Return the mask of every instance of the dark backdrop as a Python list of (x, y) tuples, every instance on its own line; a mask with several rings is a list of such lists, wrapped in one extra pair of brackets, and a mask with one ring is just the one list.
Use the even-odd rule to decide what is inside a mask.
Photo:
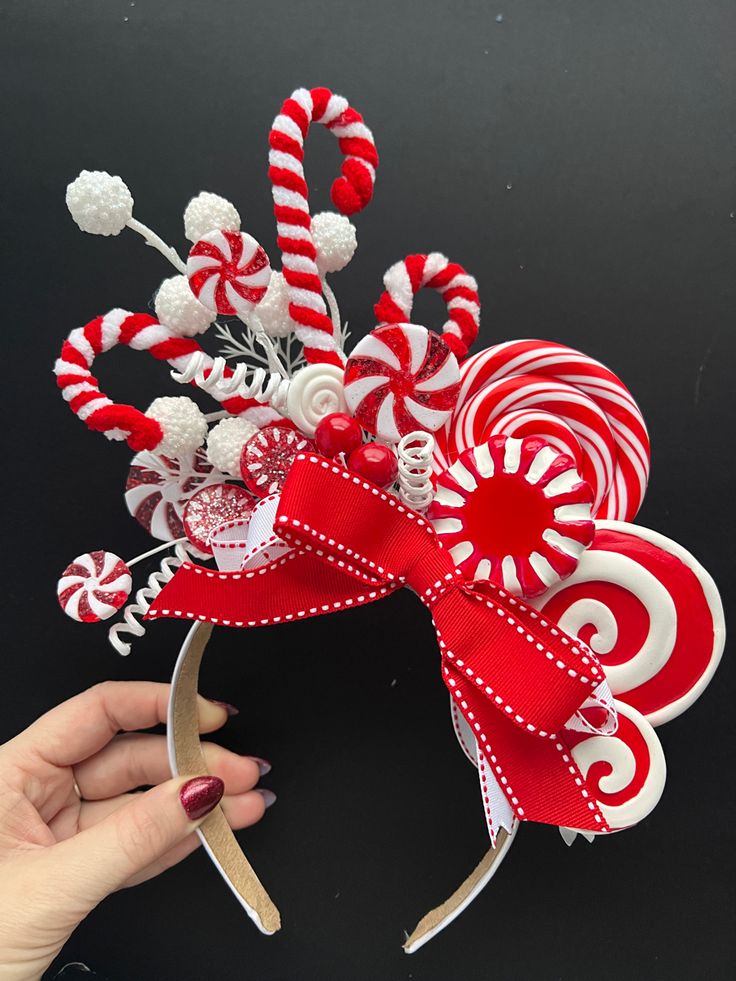
[[(484, 305), (483, 343), (534, 335), (577, 346), (616, 369), (639, 400), (652, 433), (654, 474), (639, 520), (689, 547), (717, 578), (728, 606), (733, 590), (733, 380), (736, 237), (733, 147), (736, 9), (731, 2), (406, 0), (388, 2), (207, 0), (5, 0), (2, 15), (4, 214), (3, 268), (5, 605), (0, 739), (11, 735), (49, 706), (103, 678), (168, 678), (185, 627), (158, 622), (126, 661), (107, 647), (104, 628), (81, 628), (59, 614), (53, 591), (59, 570), (78, 552), (101, 546), (127, 556), (146, 547), (147, 538), (125, 511), (121, 493), (130, 453), (86, 431), (59, 399), (49, 368), (68, 330), (114, 305), (144, 310), (168, 265), (130, 233), (108, 240), (80, 234), (64, 208), (64, 187), (82, 167), (120, 173), (135, 193), (136, 215), (183, 249), (181, 213), (189, 195), (206, 188), (236, 201), (247, 228), (275, 253), (266, 159), (266, 132), (282, 100), (296, 85), (329, 85), (355, 103), (374, 130), (382, 159), (374, 202), (357, 220), (360, 248), (350, 268), (333, 280), (356, 337), (368, 331), (384, 268), (411, 251), (443, 250), (478, 276)], [(62, 960), (82, 960), (113, 981), (222, 978), (337, 981), (463, 979), (726, 978), (733, 970), (733, 664), (727, 654), (711, 688), (689, 712), (660, 731), (670, 769), (660, 807), (638, 829), (567, 850), (552, 827), (525, 826), (497, 879), (455, 925), (411, 959), (401, 952), (402, 931), (456, 886), (487, 847), (475, 776), (454, 743), (429, 619), (409, 593), (363, 610), (249, 634), (219, 631), (205, 661), (202, 691), (243, 707), (221, 738), (231, 747), (269, 757), (278, 801), (262, 823), (240, 838), (283, 912), (283, 932), (270, 939), (258, 936), (202, 854), (154, 882), (109, 899), (71, 938)], [(164, 370), (126, 351), (103, 359), (98, 373), (112, 396), (144, 406), (162, 389)], [(307, 157), (315, 208), (324, 207), (339, 156), (331, 136), (310, 135)], [(419, 315), (438, 325), (442, 305), (423, 298)]]

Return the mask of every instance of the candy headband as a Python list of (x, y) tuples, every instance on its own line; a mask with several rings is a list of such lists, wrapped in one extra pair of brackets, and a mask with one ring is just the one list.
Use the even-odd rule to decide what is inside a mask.
[[(423, 918), (404, 947), (412, 953), (471, 903), (497, 870), (524, 819), (557, 825), (567, 843), (630, 827), (651, 812), (663, 790), (666, 764), (654, 727), (675, 718), (701, 694), (715, 671), (724, 643), (723, 613), (714, 581), (686, 550), (656, 533), (632, 524), (646, 490), (650, 444), (641, 411), (620, 379), (600, 363), (563, 345), (537, 340), (507, 341), (466, 357), (478, 333), (480, 305), (476, 281), (441, 253), (409, 256), (389, 268), (375, 312), (378, 326), (344, 354), (346, 332), (327, 276), (347, 266), (357, 246), (355, 229), (347, 218), (371, 200), (378, 162), (373, 136), (357, 111), (327, 89), (297, 90), (286, 100), (271, 129), (269, 164), (282, 270), (273, 272), (264, 249), (246, 232), (232, 203), (204, 192), (186, 206), (185, 233), (192, 243), (187, 262), (132, 215), (133, 199), (120, 177), (84, 172), (67, 189), (68, 208), (83, 231), (112, 236), (129, 226), (171, 261), (179, 273), (158, 287), (154, 317), (116, 309), (71, 332), (54, 367), (63, 397), (88, 427), (135, 450), (124, 496), (130, 512), (162, 545), (128, 561), (99, 550), (78, 557), (65, 571), (57, 588), (62, 609), (77, 620), (92, 622), (123, 614), (110, 630), (111, 644), (125, 655), (147, 619), (170, 617), (193, 622), (176, 664), (169, 713), (169, 745), (173, 772), (205, 772), (195, 716), (199, 665), (214, 625), (250, 628), (320, 615), (371, 602), (406, 586), (433, 616), (453, 727), (478, 776), (491, 848), (449, 900)], [(98, 356), (121, 343), (168, 363), (173, 380), (213, 395), (218, 408), (206, 415), (187, 396), (157, 398), (145, 412), (107, 398), (90, 370)], [(280, 928), (279, 915), (218, 808), (199, 829), (212, 859), (254, 922), (267, 934)], [(311, 123), (322, 123), (337, 137), (344, 160), (331, 194), (339, 213), (311, 214), (303, 165), (305, 140)], [(413, 298), (421, 288), (437, 289), (448, 307), (440, 334), (411, 322)], [(132, 565), (167, 552), (130, 604)], [(194, 338), (212, 327), (224, 345), (221, 357), (211, 358)]]

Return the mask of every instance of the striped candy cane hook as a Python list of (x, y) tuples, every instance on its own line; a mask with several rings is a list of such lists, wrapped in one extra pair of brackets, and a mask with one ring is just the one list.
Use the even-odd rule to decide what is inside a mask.
[[(61, 354), (54, 367), (58, 386), (73, 412), (92, 430), (104, 432), (110, 439), (125, 439), (133, 451), (154, 450), (164, 437), (158, 421), (130, 405), (115, 403), (102, 392), (90, 369), (96, 357), (118, 345), (126, 345), (135, 350), (146, 351), (158, 360), (166, 361), (176, 371), (185, 372), (194, 357), (205, 378), (214, 363), (195, 340), (176, 336), (148, 314), (136, 314), (120, 309), (115, 309), (71, 332), (63, 344)], [(243, 398), (229, 391), (203, 385), (225, 410), (235, 415), (243, 415), (258, 425), (277, 417), (275, 413), (252, 398)], [(225, 377), (232, 375), (232, 369), (224, 368)]]
[(476, 339), (479, 331), (480, 305), (477, 282), (461, 265), (449, 261), (443, 254), (435, 253), (411, 255), (391, 266), (384, 275), (385, 291), (373, 309), (380, 325), (410, 321), (415, 294), (422, 288), (434, 289), (439, 292), (447, 306), (448, 318), (442, 329), (444, 339), (460, 362), (467, 356), (469, 348)]
[(289, 289), (289, 313), (297, 325), (296, 334), (304, 346), (305, 356), (309, 363), (326, 362), (342, 367), (344, 357), (322, 294), (322, 285), (316, 263), (316, 251), (312, 235), (307, 186), (304, 175), (304, 143), (311, 122), (323, 123), (337, 138), (344, 159), (341, 175), (334, 181), (331, 191), (332, 200), (341, 213), (349, 215), (365, 208), (372, 196), (378, 158), (372, 134), (357, 111), (342, 97), (325, 88), (298, 89), (285, 101), (273, 124), (269, 138), (269, 175), (272, 185), (279, 248), (282, 254), (283, 273)]

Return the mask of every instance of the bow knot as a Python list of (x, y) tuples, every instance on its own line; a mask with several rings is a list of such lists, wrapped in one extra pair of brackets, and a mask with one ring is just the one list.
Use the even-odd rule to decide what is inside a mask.
[(449, 590), (465, 582), (463, 574), (457, 569), (451, 556), (436, 540), (428, 536), (426, 549), (411, 562), (403, 577), (407, 586), (412, 589), (426, 606), (431, 610), (439, 599)]

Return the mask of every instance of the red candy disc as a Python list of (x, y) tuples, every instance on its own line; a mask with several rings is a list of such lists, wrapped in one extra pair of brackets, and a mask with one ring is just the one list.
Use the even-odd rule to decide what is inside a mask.
[(125, 604), (132, 587), (132, 579), (129, 568), (121, 558), (113, 553), (98, 550), (77, 557), (64, 571), (58, 583), (57, 593), (60, 606), (69, 617), (82, 622), (96, 622), (107, 619)]
[(274, 424), (261, 430), (250, 438), (243, 447), (240, 464), (242, 478), (247, 487), (255, 494), (262, 498), (280, 491), (296, 455), (302, 452), (314, 452), (316, 448), (313, 442), (294, 429)]
[(465, 450), (453, 465), (438, 477), (436, 497), (427, 511), (440, 539), (468, 579), (488, 579), (518, 595), (529, 597), (538, 595), (573, 573), (584, 550), (593, 539), (594, 525), (590, 515), (593, 498), (591, 488), (580, 477), (571, 458), (534, 436), (521, 440), (504, 436), (495, 436), (485, 444)]
[(212, 550), (209, 543), (209, 538), (212, 531), (227, 521), (249, 517), (255, 504), (251, 495), (238, 484), (210, 484), (193, 495), (184, 509), (183, 524), (188, 539), (196, 548), (205, 553), (211, 554)]
[(256, 240), (247, 233), (224, 230), (209, 232), (192, 247), (187, 262), (187, 273), (192, 292), (206, 308), (224, 315), (249, 314), (264, 296), (270, 279), (271, 269), (266, 253)]

